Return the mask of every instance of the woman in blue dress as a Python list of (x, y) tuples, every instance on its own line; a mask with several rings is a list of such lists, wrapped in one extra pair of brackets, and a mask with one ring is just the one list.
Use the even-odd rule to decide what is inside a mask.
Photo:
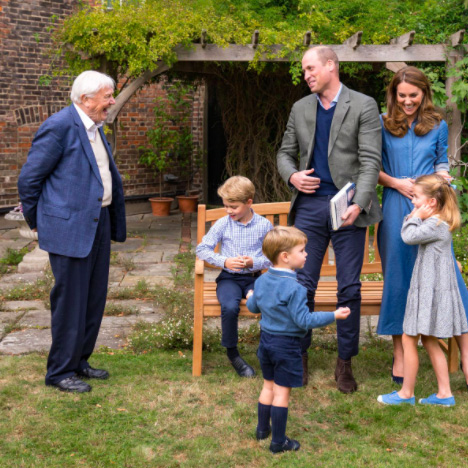
[[(382, 203), (383, 219), (378, 228), (378, 245), (384, 273), (384, 288), (377, 332), (381, 335), (392, 335), (394, 351), (393, 357), (392, 378), (397, 383), (403, 383), (403, 365), (402, 328), (407, 296), (418, 247), (405, 244), (401, 238), (401, 230), (404, 217), (412, 211), (413, 182), (417, 176), (436, 172), (446, 178), (450, 178), (447, 154), (448, 127), (446, 123), (435, 110), (432, 102), (430, 85), (425, 75), (415, 67), (408, 66), (403, 68), (395, 74), (387, 90), (387, 113), (382, 116), (383, 131), (382, 140), (382, 170), (379, 176), (379, 183), (384, 186)], [(457, 340), (462, 353), (463, 370), (468, 383), (468, 335), (463, 335)], [(460, 272), (457, 266), (457, 279), (466, 311), (468, 311), (468, 293)]]

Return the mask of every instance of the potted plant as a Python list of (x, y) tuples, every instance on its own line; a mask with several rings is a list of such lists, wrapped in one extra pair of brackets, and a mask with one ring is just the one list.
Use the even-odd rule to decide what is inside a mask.
[(179, 195), (176, 197), (178, 201), (179, 209), (182, 212), (196, 212), (199, 198), (198, 191), (191, 191), (191, 185), (195, 171), (201, 166), (201, 161), (199, 146), (194, 144), (190, 126), (181, 127), (179, 142), (176, 154), (180, 172), (182, 177), (186, 179), (186, 190), (184, 195)]
[(170, 207), (174, 199), (169, 197), (162, 197), (163, 178), (164, 172), (170, 167), (174, 146), (177, 141), (177, 132), (166, 126), (170, 116), (163, 106), (164, 106), (163, 98), (160, 97), (156, 99), (156, 105), (154, 109), (155, 123), (153, 127), (146, 134), (148, 138), (149, 147), (140, 147), (141, 154), (139, 160), (139, 162), (151, 168), (158, 177), (159, 184), (159, 197), (154, 197), (149, 199), (152, 207), (152, 213), (156, 216), (168, 216), (170, 212)]

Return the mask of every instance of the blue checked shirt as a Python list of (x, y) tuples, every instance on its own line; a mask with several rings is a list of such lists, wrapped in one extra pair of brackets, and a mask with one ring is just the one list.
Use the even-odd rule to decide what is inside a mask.
[[(203, 238), (201, 242), (196, 249), (196, 253), (199, 258), (215, 266), (222, 268), (231, 273), (235, 274), (256, 272), (269, 267), (272, 263), (262, 254), (262, 244), (265, 234), (273, 228), (272, 224), (265, 218), (257, 214), (253, 213), (253, 217), (248, 223), (244, 224), (233, 220), (228, 216), (223, 217), (217, 221)], [(253, 261), (253, 268), (244, 268), (241, 272), (230, 270), (224, 267), (226, 259), (240, 255), (252, 257)], [(220, 253), (215, 253), (214, 250), (219, 241), (221, 244)]]

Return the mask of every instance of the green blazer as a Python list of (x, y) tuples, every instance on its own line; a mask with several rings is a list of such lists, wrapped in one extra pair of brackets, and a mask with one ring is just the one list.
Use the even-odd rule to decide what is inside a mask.
[[(364, 209), (353, 224), (359, 227), (364, 227), (382, 220), (382, 214), (375, 188), (381, 167), (381, 125), (378, 108), (375, 99), (349, 89), (343, 85), (336, 107), (331, 127), (328, 149), (328, 162), (334, 184), (339, 190), (350, 181), (356, 183), (356, 192), (353, 201)], [(282, 178), (289, 184), (289, 179), (294, 172), (305, 170), (309, 165), (313, 153), (318, 100), (316, 95), (312, 94), (296, 102), (292, 108), (280, 149), (277, 155), (278, 169)], [(288, 220), (291, 225), (294, 221), (295, 203), (298, 192), (294, 187), (291, 203), (291, 207)]]

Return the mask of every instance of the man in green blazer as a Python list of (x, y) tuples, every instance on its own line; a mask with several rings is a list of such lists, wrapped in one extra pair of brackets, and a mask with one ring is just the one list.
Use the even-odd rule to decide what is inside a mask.
[[(279, 173), (293, 191), (289, 221), (308, 235), (307, 251), (308, 255), (305, 267), (298, 272), (298, 281), (308, 289), (309, 310), (314, 311), (314, 299), (323, 259), (330, 240), (335, 252), (338, 286), (337, 307), (351, 307), (351, 316), (337, 324), (338, 354), (335, 376), (338, 389), (347, 394), (358, 389), (351, 369), (351, 358), (358, 354), (360, 322), (361, 289), (360, 276), (364, 251), (366, 227), (381, 220), (381, 211), (375, 189), (381, 165), (381, 127), (378, 108), (374, 99), (349, 89), (339, 81), (339, 61), (334, 51), (325, 45), (308, 49), (302, 60), (304, 78), (313, 94), (301, 99), (293, 105), (277, 160)], [(356, 191), (351, 204), (343, 216), (344, 223), (336, 232), (331, 229), (329, 201), (349, 181), (356, 183)], [(304, 384), (308, 384), (307, 351), (312, 338), (310, 332), (303, 341), (302, 348), (304, 371)]]

